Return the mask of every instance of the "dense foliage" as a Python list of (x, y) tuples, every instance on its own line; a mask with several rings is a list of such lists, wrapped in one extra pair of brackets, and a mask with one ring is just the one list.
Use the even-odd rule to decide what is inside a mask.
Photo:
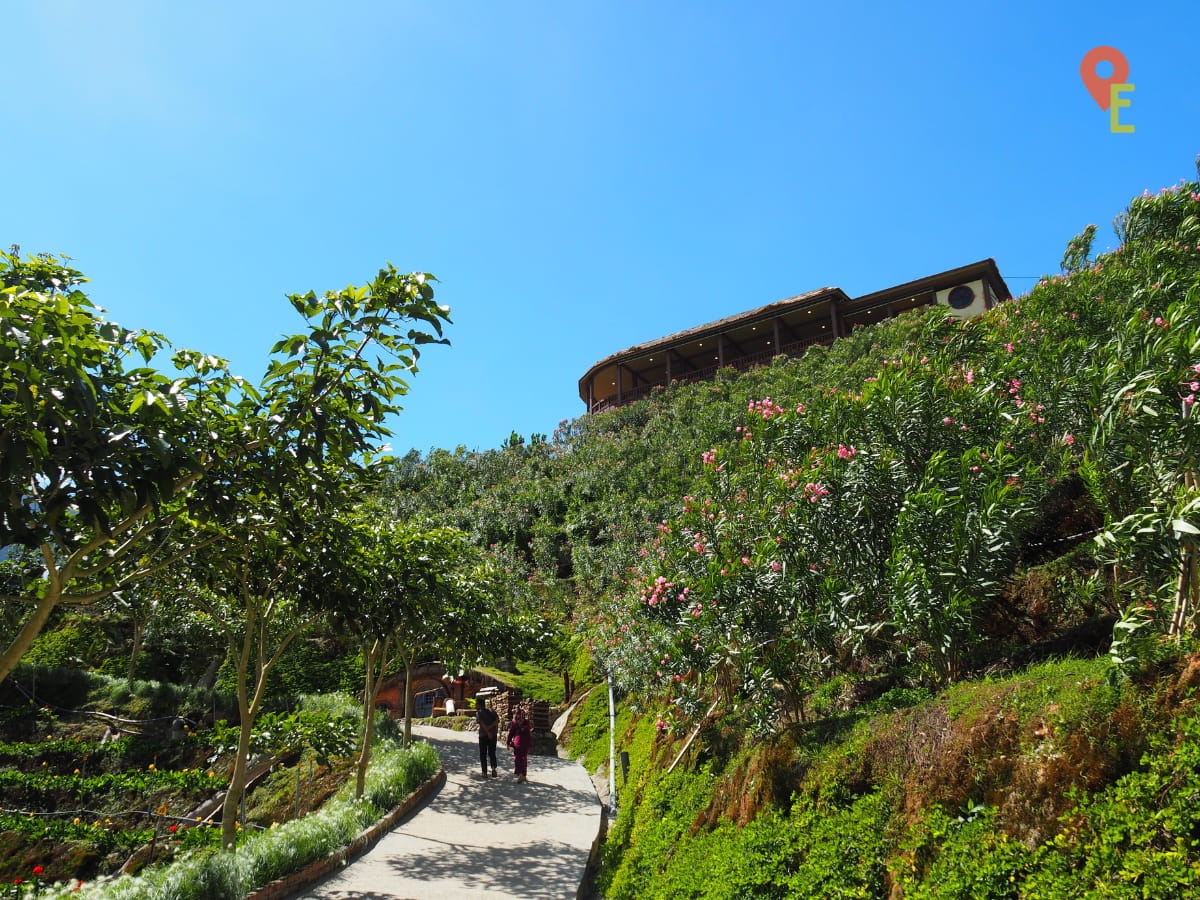
[[(398, 511), (460, 528), (504, 558), (515, 588), (561, 616), (628, 698), (619, 726), (628, 746), (646, 744), (660, 774), (629, 786), (633, 815), (614, 832), (607, 866), (615, 896), (699, 896), (886, 896), (892, 885), (912, 896), (1080, 896), (1118, 879), (1146, 886), (1151, 867), (1166, 885), (1193, 878), (1198, 854), (1186, 805), (1143, 834), (1058, 829), (1057, 816), (1108, 817), (1143, 778), (1179, 784), (1180, 770), (1153, 775), (1187, 738), (1190, 687), (1152, 716), (1133, 695), (1117, 701), (1105, 693), (1156, 684), (1194, 641), (1200, 499), (1195, 401), (1200, 389), (1200, 181), (1183, 182), (1134, 199), (1116, 221), (1120, 248), (1093, 258), (1094, 225), (1069, 243), (1061, 272), (975, 321), (960, 322), (935, 308), (858, 331), (833, 345), (742, 375), (727, 371), (705, 385), (673, 385), (627, 407), (562, 424), (552, 437), (513, 438), (499, 451), (411, 453), (395, 470), (390, 485)], [(778, 744), (841, 747), (845, 713), (881, 701), (933, 711), (955, 685), (1068, 651), (1087, 656), (1111, 650), (1084, 680), (1087, 715), (1062, 717), (1063, 696), (1037, 707), (1046, 721), (1027, 728), (1060, 736), (1063, 748), (1029, 747), (1028, 767), (1008, 755), (1022, 739), (982, 720), (929, 711), (951, 735), (958, 727), (1006, 741), (946, 765), (958, 788), (908, 801), (874, 773), (842, 793), (804, 792), (805, 753), (762, 773), (771, 790), (741, 782), (729, 790), (746, 801), (730, 822), (706, 763), (730, 743), (767, 753)], [(1049, 842), (1057, 833), (1081, 855), (1112, 839), (1115, 869), (1058, 862)], [(578, 733), (606, 734), (598, 691), (579, 708)], [(907, 732), (892, 745), (889, 760), (922, 753), (919, 738)], [(940, 894), (927, 892), (956, 864), (968, 880)], [(998, 776), (969, 797), (970, 772), (991, 767)], [(671, 776), (661, 775), (694, 732), (699, 738)], [(1023, 809), (1000, 801), (1004, 789), (1034, 805)], [(587, 745), (592, 765), (607, 754), (599, 740)], [(1140, 877), (1125, 871), (1145, 845)], [(844, 748), (845, 759), (861, 759), (862, 741)], [(1074, 805), (1044, 799), (1047, 784)], [(1146, 863), (1162, 850), (1178, 863)], [(1163, 897), (1187, 895), (1159, 884)]]

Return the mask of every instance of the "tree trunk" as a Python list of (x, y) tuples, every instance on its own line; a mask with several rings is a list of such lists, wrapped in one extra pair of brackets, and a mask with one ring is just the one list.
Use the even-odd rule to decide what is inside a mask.
[(61, 591), (52, 580), (44, 596), (39, 599), (26, 622), (0, 658), (0, 681), (4, 680), (16, 667), (20, 660), (41, 631), (61, 597)]
[[(1199, 600), (1197, 587), (1200, 582), (1200, 566), (1198, 566), (1196, 543), (1192, 538), (1182, 540), (1180, 567), (1173, 613), (1168, 629), (1168, 634), (1181, 641), (1190, 623)], [(1197, 479), (1194, 473), (1185, 470), (1183, 480), (1184, 489), (1190, 494), (1196, 490)]]
[(402, 651), (401, 655), (405, 665), (405, 722), (403, 747), (408, 748), (411, 743), (411, 734), (412, 720), (414, 708), (412, 659), (411, 655)]
[(387, 668), (389, 641), (384, 639), (375, 641), (364, 653), (365, 673), (363, 699), (363, 708), (364, 722), (362, 742), (356, 768), (356, 778), (355, 799), (361, 798), (365, 789), (365, 775), (370, 761), (374, 730), (375, 705), (385, 672)]
[(133, 639), (127, 671), (127, 681), (130, 689), (132, 692), (135, 675), (137, 659), (141, 652), (142, 648), (145, 628), (144, 624), (135, 619), (134, 626)]
[(246, 668), (244, 659), (239, 662), (238, 685), (239, 710), (241, 718), (237, 751), (235, 755), (234, 766), (222, 806), (222, 821), (221, 844), (224, 850), (231, 852), (236, 851), (237, 835), (237, 817), (246, 781), (250, 742), (254, 723), (247, 697), (245, 680)]

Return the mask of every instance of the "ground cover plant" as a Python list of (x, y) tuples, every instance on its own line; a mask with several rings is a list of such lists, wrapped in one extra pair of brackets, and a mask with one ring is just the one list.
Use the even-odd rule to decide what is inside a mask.
[[(227, 787), (238, 730), (223, 723), (202, 726), (197, 719), (212, 708), (206, 695), (197, 708), (178, 708), (169, 716), (134, 721), (130, 712), (147, 709), (139, 698), (198, 699), (192, 691), (120, 681), (126, 705), (112, 705), (114, 678), (23, 667), (4, 695), (6, 703), (0, 735), (0, 879), (14, 889), (46, 891), (54, 883), (70, 887), (86, 880), (91, 891), (121, 868), (160, 880), (171, 862), (209, 853), (219, 846), (218, 810), (210, 802)], [(265, 713), (253, 734), (253, 752), (276, 764), (248, 797), (236, 830), (243, 839), (324, 808), (327, 799), (344, 790), (362, 729), (360, 704), (349, 695), (300, 698), (298, 707)], [(388, 809), (436, 768), (436, 757), (426, 748), (411, 756), (392, 753), (399, 730), (388, 720), (377, 729), (383, 751), (364, 788), (372, 809)], [(341, 830), (314, 826), (289, 832), (282, 845), (264, 844), (260, 860), (238, 871), (241, 880), (286, 874), (287, 860), (337, 849), (330, 842), (366, 814), (359, 808), (353, 816), (341, 815)], [(37, 704), (11, 686), (38, 683)], [(105, 735), (116, 725), (140, 734)]]
[[(437, 771), (439, 759), (429, 744), (419, 743), (406, 749), (394, 744), (388, 750), (380, 749), (368, 774), (363, 799), (354, 799), (354, 781), (347, 781), (336, 798), (314, 813), (260, 832), (243, 832), (239, 839), (239, 853), (229, 854), (210, 847), (185, 853), (172, 865), (115, 881), (83, 884), (80, 892), (89, 897), (156, 900), (235, 900), (346, 845), (361, 831), (370, 826)], [(44, 894), (48, 897), (72, 897), (77, 886), (63, 886)]]

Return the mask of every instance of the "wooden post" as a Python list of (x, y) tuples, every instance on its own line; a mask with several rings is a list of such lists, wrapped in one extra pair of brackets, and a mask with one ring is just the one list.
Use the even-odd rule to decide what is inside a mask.
[(832, 335), (835, 338), (842, 337), (841, 333), (839, 319), (838, 310), (836, 300), (830, 299), (829, 304), (831, 321)]
[(616, 373), (616, 386), (617, 390), (616, 394), (617, 400), (617, 405), (621, 405), (623, 400), (621, 367), (619, 363), (615, 365)]
[(774, 355), (780, 355), (782, 351), (781, 339), (780, 322), (779, 316), (772, 319), (773, 330), (774, 350)]
[(719, 333), (717, 337), (718, 355), (718, 366), (722, 368), (725, 364), (724, 339), (724, 334)]

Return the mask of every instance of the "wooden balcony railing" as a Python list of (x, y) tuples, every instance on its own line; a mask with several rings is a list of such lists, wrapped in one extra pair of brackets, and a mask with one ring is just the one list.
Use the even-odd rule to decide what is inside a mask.
[[(720, 368), (733, 368), (739, 371), (746, 371), (769, 363), (777, 356), (799, 356), (811, 346), (832, 343), (834, 339), (830, 338), (816, 338), (783, 344), (778, 351), (773, 349), (727, 359), (723, 366), (713, 365), (687, 372), (672, 375), (671, 382), (695, 383), (712, 380)], [(615, 395), (593, 403), (589, 412), (596, 413), (607, 411), (645, 398), (657, 387), (665, 387), (669, 382), (664, 378), (649, 383), (623, 389), (619, 403)]]

